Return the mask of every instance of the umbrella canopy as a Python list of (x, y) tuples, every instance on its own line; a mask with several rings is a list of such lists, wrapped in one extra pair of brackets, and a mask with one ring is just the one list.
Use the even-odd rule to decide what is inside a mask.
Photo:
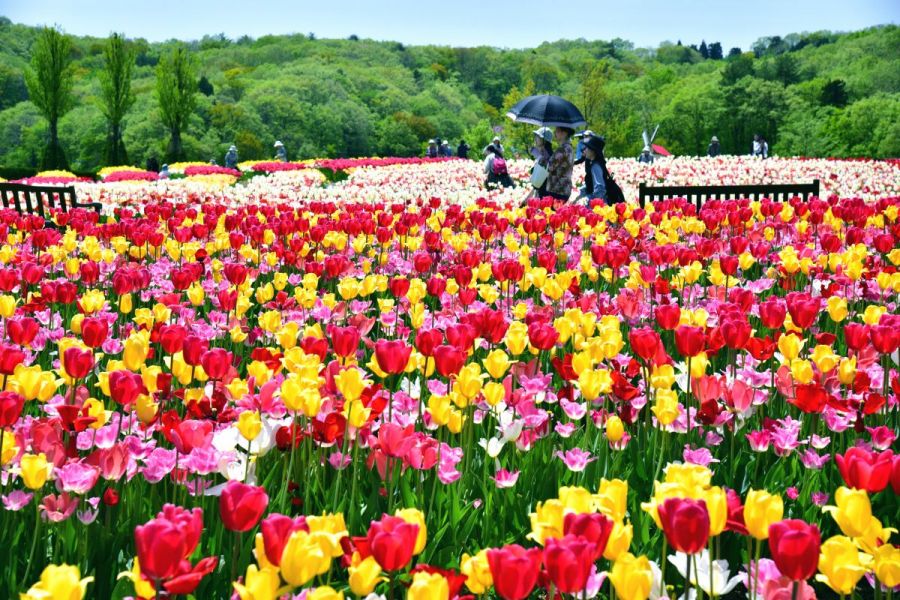
[(671, 156), (671, 153), (665, 148), (659, 145), (653, 143), (652, 147), (653, 151), (657, 154), (661, 156)]
[(576, 129), (586, 126), (586, 121), (579, 109), (572, 103), (558, 96), (545, 94), (532, 96), (525, 98), (512, 107), (506, 116), (517, 122), (526, 123), (542, 126), (557, 127), (565, 127)]

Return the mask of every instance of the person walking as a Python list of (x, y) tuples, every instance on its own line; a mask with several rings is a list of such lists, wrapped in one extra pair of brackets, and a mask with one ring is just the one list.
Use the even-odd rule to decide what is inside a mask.
[(281, 141), (277, 141), (274, 143), (274, 147), (276, 150), (276, 161), (281, 162), (288, 162), (286, 151), (284, 146)]
[(707, 149), (707, 156), (711, 157), (715, 157), (720, 156), (721, 152), (719, 139), (715, 136), (712, 136), (711, 141)]
[(493, 189), (500, 185), (504, 187), (513, 187), (514, 185), (508, 173), (508, 168), (501, 152), (490, 143), (485, 150), (484, 172), (485, 174), (485, 187), (488, 189)]
[(586, 141), (596, 135), (592, 130), (587, 129), (574, 135), (578, 140), (575, 151), (575, 160), (574, 164), (577, 165), (581, 164), (585, 160), (583, 152)]
[(585, 198), (589, 201), (594, 199), (607, 200), (605, 171), (606, 167), (604, 154), (605, 138), (593, 135), (585, 140), (583, 144), (584, 162), (586, 171), (584, 185), (579, 191), (578, 199)]
[(468, 153), (471, 147), (464, 141), (466, 140), (461, 140), (457, 148), (457, 157), (463, 159), (468, 159)]
[(551, 155), (548, 166), (548, 176), (546, 184), (546, 194), (563, 203), (569, 200), (573, 189), (572, 178), (574, 163), (574, 152), (570, 140), (575, 130), (565, 127), (556, 127), (554, 136), (557, 146), (555, 150)]
[(228, 150), (225, 156), (224, 161), (224, 167), (231, 169), (237, 169), (238, 161), (238, 154), (237, 149), (235, 145), (231, 145)]
[(437, 144), (435, 139), (428, 139), (428, 146), (426, 150), (425, 156), (428, 158), (438, 158), (438, 149)]
[(768, 145), (764, 138), (760, 134), (755, 134), (753, 138), (752, 146), (751, 155), (755, 157), (766, 158), (768, 157)]
[(548, 195), (547, 190), (547, 180), (549, 177), (549, 165), (553, 152), (552, 139), (553, 141), (553, 131), (547, 127), (542, 127), (534, 131), (534, 145), (530, 151), (535, 160), (531, 173), (532, 192), (528, 195), (531, 197), (542, 198)]

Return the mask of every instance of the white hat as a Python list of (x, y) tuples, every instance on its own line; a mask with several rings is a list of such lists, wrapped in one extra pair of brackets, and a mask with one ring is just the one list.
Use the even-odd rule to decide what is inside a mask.
[(550, 128), (546, 127), (542, 127), (532, 132), (537, 136), (541, 137), (544, 141), (552, 141), (553, 137), (553, 132)]
[(231, 145), (229, 149), (230, 150), (237, 150), (236, 146), (235, 145)]
[(592, 130), (586, 129), (582, 131), (575, 134), (575, 137), (592, 137), (596, 135)]
[(501, 141), (501, 138), (498, 136), (494, 136), (492, 140), (493, 142), (497, 142)]
[(281, 141), (277, 141), (274, 143), (274, 147), (278, 147), (283, 146), (283, 143)]
[(429, 139), (428, 142), (429, 146), (430, 145), (436, 144), (436, 141), (433, 139)]

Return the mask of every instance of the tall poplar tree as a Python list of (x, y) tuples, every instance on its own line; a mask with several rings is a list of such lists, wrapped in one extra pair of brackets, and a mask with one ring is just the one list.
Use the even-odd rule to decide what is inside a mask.
[(124, 117), (136, 100), (131, 87), (132, 71), (135, 60), (135, 51), (120, 34), (114, 33), (108, 38), (104, 51), (105, 65), (99, 76), (101, 85), (101, 109), (108, 123), (108, 133), (104, 158), (107, 165), (119, 165), (128, 163), (127, 152), (123, 142), (123, 129), (122, 122)]
[(157, 77), (156, 90), (163, 124), (169, 129), (171, 135), (166, 154), (167, 160), (173, 162), (185, 159), (182, 141), (182, 135), (195, 108), (198, 85), (196, 64), (185, 46), (179, 45), (160, 59), (156, 72)]
[(55, 28), (44, 28), (38, 36), (33, 46), (30, 66), (25, 73), (25, 79), (30, 99), (47, 121), (49, 126), (48, 142), (40, 163), (41, 169), (67, 169), (67, 162), (58, 137), (58, 121), (72, 107), (73, 101), (72, 91), (73, 79), (73, 72), (70, 55), (72, 47), (70, 38)]

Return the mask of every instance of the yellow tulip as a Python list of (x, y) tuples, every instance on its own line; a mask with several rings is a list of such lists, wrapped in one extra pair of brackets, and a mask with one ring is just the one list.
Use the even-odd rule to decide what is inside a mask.
[(270, 567), (258, 568), (257, 565), (252, 564), (248, 567), (243, 584), (235, 582), (233, 586), (241, 600), (276, 600), (290, 588), (280, 588), (281, 580), (277, 567)]
[(27, 401), (36, 400), (46, 403), (56, 392), (57, 388), (56, 379), (53, 373), (42, 371), (39, 365), (28, 367), (21, 364), (16, 366), (14, 373), (9, 382), (11, 389), (23, 396)]
[(399, 509), (395, 512), (395, 516), (400, 518), (407, 522), (418, 526), (418, 532), (413, 553), (414, 555), (418, 555), (424, 550), (427, 540), (427, 530), (425, 516), (420, 510), (413, 508), (407, 508), (405, 509)]
[(853, 384), (856, 374), (856, 368), (857, 360), (855, 356), (850, 358), (842, 358), (838, 368), (838, 378), (841, 383), (848, 386)]
[(889, 588), (893, 588), (900, 584), (900, 548), (890, 544), (885, 544), (875, 549), (874, 554), (874, 567), (875, 575), (882, 584)]
[(867, 568), (863, 566), (859, 552), (856, 546), (850, 538), (842, 536), (833, 536), (821, 545), (818, 567), (820, 572), (816, 577), (817, 581), (825, 583), (834, 591), (842, 596), (849, 594), (853, 591), (861, 577), (866, 573)]
[(782, 335), (778, 340), (777, 344), (779, 351), (782, 355), (787, 363), (789, 363), (798, 357), (801, 350), (805, 342), (795, 335)]
[(19, 449), (16, 443), (15, 436), (11, 433), (7, 434), (5, 432), (2, 438), (2, 445), (0, 445), (0, 466), (4, 466), (14, 459), (17, 456)]
[(512, 355), (519, 355), (523, 353), (528, 343), (527, 330), (527, 326), (523, 323), (519, 321), (515, 321), (509, 325), (504, 341), (507, 349)]
[(674, 390), (659, 390), (656, 395), (656, 401), (654, 405), (651, 409), (660, 425), (666, 427), (675, 421), (681, 412), (679, 406), (677, 394)]
[(836, 296), (830, 296), (827, 301), (827, 311), (831, 319), (835, 322), (840, 322), (847, 318), (848, 314), (848, 308), (846, 299)]
[(526, 536), (542, 546), (549, 537), (561, 538), (563, 534), (564, 506), (560, 500), (556, 499), (550, 499), (545, 502), (538, 502), (536, 506), (535, 512), (530, 515), (531, 526), (532, 531)]
[(503, 378), (512, 363), (507, 354), (503, 350), (495, 349), (488, 354), (483, 361), (483, 365), (490, 376), (495, 379), (499, 379)]
[(628, 486), (627, 481), (616, 479), (608, 480), (602, 477), (596, 497), (598, 510), (614, 521), (622, 521), (625, 516), (627, 508), (627, 502)]
[(290, 537), (284, 548), (281, 560), (281, 572), (286, 582), (294, 586), (304, 585), (317, 575), (327, 572), (331, 564), (331, 557), (324, 552), (321, 546), (311, 534), (304, 531), (295, 531)]
[(473, 556), (467, 554), (463, 554), (460, 566), (460, 572), (467, 577), (466, 582), (466, 586), (473, 594), (483, 594), (494, 585), (487, 557), (487, 550), (483, 549)]
[(728, 514), (727, 497), (725, 490), (722, 487), (714, 486), (705, 491), (704, 498), (707, 508), (710, 520), (710, 536), (716, 536), (720, 534), (724, 531), (727, 521)]
[(645, 600), (649, 597), (653, 580), (653, 574), (648, 560), (646, 556), (637, 557), (627, 552), (618, 557), (612, 567), (609, 577), (615, 589), (617, 597), (623, 600)]
[(614, 561), (627, 552), (633, 538), (633, 527), (631, 523), (626, 524), (622, 522), (615, 522), (613, 529), (603, 554), (604, 558), (608, 560)]
[(359, 399), (368, 382), (363, 379), (362, 371), (354, 367), (346, 368), (333, 377), (338, 390), (347, 401), (351, 402)]
[(463, 367), (457, 377), (453, 387), (468, 400), (472, 400), (478, 395), (481, 390), (484, 376), (478, 363), (470, 363)]
[(79, 567), (65, 564), (61, 565), (50, 564), (44, 569), (40, 577), (40, 581), (34, 585), (25, 593), (20, 595), (20, 600), (81, 600), (85, 596), (87, 585), (93, 581), (94, 577), (81, 578)]
[(258, 437), (262, 429), (262, 424), (260, 416), (257, 411), (243, 411), (240, 415), (236, 426), (242, 437), (251, 442)]
[(866, 491), (848, 488), (843, 486), (836, 489), (835, 496), (836, 506), (823, 506), (823, 512), (830, 513), (844, 534), (854, 538), (864, 535), (869, 527), (873, 518), (871, 504)]
[(612, 388), (612, 379), (608, 370), (604, 369), (587, 369), (582, 371), (578, 378), (577, 385), (583, 397), (589, 402), (593, 401), (602, 394), (608, 394)]
[(144, 363), (149, 352), (149, 331), (132, 333), (126, 340), (124, 345), (123, 360), (127, 369), (136, 372), (140, 370)]
[(336, 591), (329, 586), (319, 586), (305, 596), (307, 600), (344, 600), (344, 592)]
[(608, 418), (605, 426), (606, 436), (611, 443), (617, 443), (623, 438), (625, 433), (624, 424), (618, 416), (614, 415)]
[(407, 591), (407, 600), (449, 600), (449, 585), (447, 579), (438, 573), (417, 572), (413, 577), (412, 583)]
[(830, 347), (819, 343), (814, 349), (811, 358), (818, 368), (823, 373), (827, 373), (837, 367), (839, 363), (840, 357), (835, 354)]
[(144, 424), (149, 424), (154, 420), (158, 412), (159, 406), (150, 395), (144, 394), (139, 394), (135, 403), (135, 409), (139, 420)]
[(26, 487), (33, 490), (43, 487), (53, 470), (53, 464), (48, 462), (44, 453), (36, 454), (24, 454), (20, 460), (20, 467), (22, 480)]
[(361, 428), (368, 420), (371, 413), (371, 409), (365, 407), (359, 399), (345, 402), (343, 413), (347, 420), (349, 425), (357, 429)]
[(15, 314), (17, 303), (17, 297), (10, 295), (0, 295), (0, 317), (7, 319), (11, 317)]
[(372, 593), (377, 585), (385, 579), (381, 576), (381, 568), (373, 556), (370, 556), (360, 562), (358, 552), (353, 555), (353, 562), (348, 569), (349, 574), (348, 583), (352, 592), (358, 596), (366, 596)]
[(747, 494), (744, 507), (744, 518), (749, 534), (758, 540), (768, 539), (770, 525), (781, 520), (783, 516), (783, 502), (781, 496), (769, 494), (766, 490), (751, 490)]

